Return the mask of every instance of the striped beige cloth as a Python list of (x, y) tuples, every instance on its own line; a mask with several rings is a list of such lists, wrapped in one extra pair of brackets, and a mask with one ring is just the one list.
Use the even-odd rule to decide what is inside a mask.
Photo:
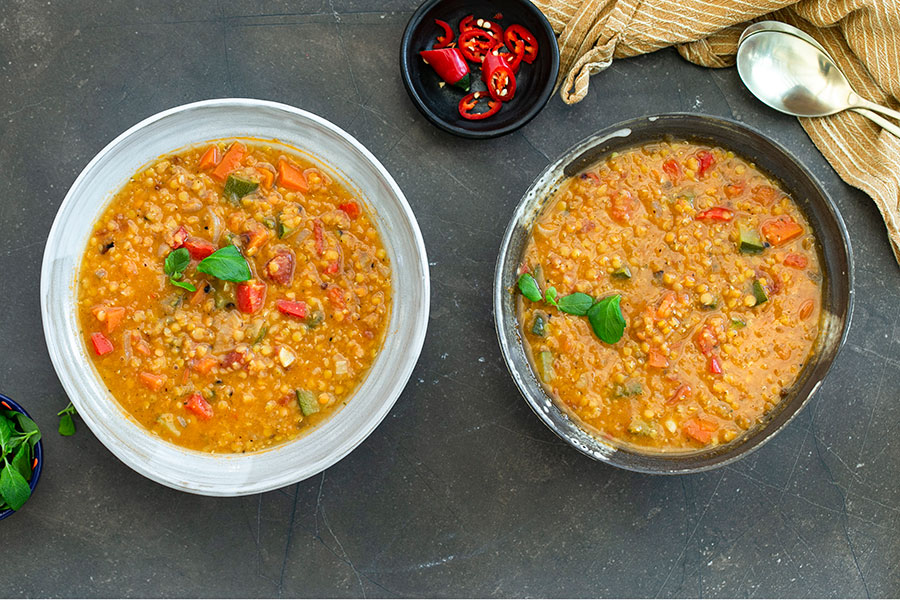
[[(534, 0), (559, 35), (561, 96), (566, 103), (577, 103), (587, 94), (590, 76), (607, 68), (614, 59), (638, 55), (674, 45), (685, 59), (705, 67), (733, 66), (737, 43), (741, 31), (752, 21), (770, 19), (784, 21), (809, 33), (834, 57), (856, 91), (869, 100), (898, 110), (900, 97), (900, 0), (722, 0), (717, 2), (700, 0)], [(827, 118), (800, 119), (803, 128), (841, 177), (847, 182), (873, 197), (884, 219), (895, 256), (900, 263), (900, 140), (865, 118), (849, 110)]]

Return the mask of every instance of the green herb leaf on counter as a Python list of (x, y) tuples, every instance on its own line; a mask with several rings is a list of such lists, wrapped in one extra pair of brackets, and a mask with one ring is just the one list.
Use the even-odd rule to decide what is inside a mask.
[(70, 401), (66, 408), (65, 408), (57, 414), (60, 418), (58, 429), (59, 434), (63, 436), (70, 436), (74, 434), (76, 430), (73, 415), (78, 414), (75, 408)]
[(620, 308), (621, 295), (615, 295), (603, 299), (592, 306), (587, 313), (588, 318), (594, 332), (600, 339), (609, 344), (617, 343), (623, 336), (626, 323)]
[(246, 260), (241, 254), (237, 247), (232, 244), (215, 251), (197, 264), (197, 271), (204, 273), (225, 281), (238, 282), (246, 281), (251, 279), (251, 273)]
[(519, 277), (517, 285), (520, 291), (525, 297), (534, 302), (538, 302), (544, 299), (542, 295), (535, 279), (530, 273), (524, 273)]

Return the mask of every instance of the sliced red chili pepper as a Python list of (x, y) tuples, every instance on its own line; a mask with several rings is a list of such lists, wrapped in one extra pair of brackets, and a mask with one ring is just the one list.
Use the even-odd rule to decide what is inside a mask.
[(505, 59), (507, 63), (513, 71), (514, 74), (518, 74), (519, 68), (521, 64), (524, 52), (524, 46), (522, 45), (517, 46), (515, 50), (509, 51), (506, 47), (504, 43), (501, 41), (496, 43), (491, 52), (495, 56), (499, 56)]
[(465, 17), (460, 21), (459, 28), (460, 32), (462, 33), (468, 30), (476, 28), (474, 21), (474, 15), (470, 14)]
[(470, 87), (470, 78), (469, 69), (462, 51), (458, 48), (443, 48), (445, 49), (420, 51), (420, 54), (425, 62), (434, 69), (437, 75), (447, 83), (468, 91)]
[(515, 76), (511, 67), (502, 56), (489, 53), (484, 59), (482, 66), (482, 79), (487, 84), (488, 92), (493, 99), (503, 102), (511, 100), (514, 97), (516, 89), (516, 81)]
[(455, 38), (454, 32), (448, 23), (442, 20), (435, 19), (435, 24), (442, 29), (441, 35), (438, 35), (435, 43), (432, 47), (434, 49), (439, 49), (446, 48)]
[(534, 35), (526, 28), (518, 24), (514, 24), (507, 28), (504, 34), (504, 39), (508, 47), (512, 49), (519, 43), (524, 43), (524, 53), (523, 60), (529, 64), (533, 63), (537, 56), (538, 50), (538, 43)]
[(708, 170), (715, 164), (715, 160), (713, 156), (710, 152), (704, 150), (697, 153), (696, 157), (699, 163), (697, 174), (698, 177), (703, 177)]
[(293, 301), (280, 299), (275, 302), (278, 311), (284, 314), (302, 319), (306, 318), (308, 314), (308, 307), (306, 303), (302, 301)]
[(459, 48), (466, 59), (472, 62), (480, 64), (493, 47), (496, 41), (489, 33), (482, 29), (478, 28), (466, 30), (460, 34), (458, 41)]
[(734, 213), (729, 209), (722, 207), (715, 207), (701, 211), (695, 215), (695, 220), (707, 220), (725, 222), (732, 220)]
[[(470, 120), (480, 120), (491, 116), (497, 113), (502, 106), (502, 102), (492, 99), (488, 93), (484, 92), (474, 92), (469, 94), (461, 99), (458, 106), (460, 114), (463, 118)], [(475, 108), (482, 104), (482, 100), (486, 101), (488, 109), (482, 112), (474, 112)]]
[(489, 20), (485, 19), (481, 21), (480, 26), (476, 20), (476, 26), (487, 32), (498, 41), (502, 41), (504, 32), (503, 28), (498, 24)]

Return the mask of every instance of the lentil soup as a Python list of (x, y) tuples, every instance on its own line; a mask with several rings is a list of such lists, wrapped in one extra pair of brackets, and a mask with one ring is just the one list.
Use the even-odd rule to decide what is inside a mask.
[[(604, 160), (564, 182), (546, 204), (533, 225), (519, 272), (533, 274), (538, 289), (517, 299), (517, 315), (527, 355), (539, 379), (558, 404), (598, 438), (645, 453), (685, 453), (731, 442), (764, 420), (796, 380), (817, 346), (822, 298), (822, 274), (816, 238), (804, 214), (780, 185), (747, 161), (725, 149), (678, 141), (661, 141), (608, 155)], [(625, 326), (619, 341), (604, 343), (610, 334), (579, 314), (599, 306), (612, 312), (618, 295)], [(574, 300), (566, 306), (561, 299), (571, 293)], [(560, 301), (547, 302), (548, 289)]]
[(161, 438), (185, 448), (214, 453), (254, 452), (293, 439), (329, 417), (345, 403), (364, 378), (383, 344), (391, 301), (391, 270), (386, 251), (370, 214), (348, 188), (310, 160), (276, 142), (240, 139), (214, 142), (161, 157), (134, 175), (111, 201), (95, 225), (82, 258), (77, 296), (82, 334), (99, 376), (127, 414)]

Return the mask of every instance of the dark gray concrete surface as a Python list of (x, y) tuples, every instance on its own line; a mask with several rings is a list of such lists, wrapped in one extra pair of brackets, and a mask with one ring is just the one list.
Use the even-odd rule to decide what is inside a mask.
[[(900, 596), (900, 319), (900, 275), (876, 209), (868, 197), (842, 183), (794, 120), (764, 108), (743, 89), (734, 70), (706, 70), (687, 64), (672, 50), (621, 62), (592, 79), (588, 99), (570, 108), (556, 97), (529, 126), (505, 138), (477, 143), (450, 137), (429, 125), (408, 101), (398, 75), (398, 42), (415, 0), (195, 0), (188, 2), (100, 0), (0, 0), (0, 215), (3, 306), (0, 321), (0, 390), (27, 406), (45, 432), (46, 468), (36, 494), (21, 512), (0, 524), (0, 596)], [(55, 415), (67, 402), (44, 347), (39, 306), (40, 261), (51, 222), (66, 190), (90, 158), (123, 129), (158, 111), (190, 101), (228, 95), (278, 100), (316, 112), (354, 134), (382, 160), (404, 190), (421, 224), (432, 265), (432, 314), (424, 352), (404, 394), (383, 424), (352, 454), (320, 476), (275, 492), (246, 498), (212, 499), (175, 492), (146, 480), (121, 463), (82, 425), (72, 439), (57, 436)], [(519, 395), (503, 365), (493, 329), (490, 293), (494, 261), (504, 227), (521, 194), (549, 160), (591, 132), (623, 119), (664, 111), (692, 111), (734, 117), (768, 134), (794, 152), (825, 184), (848, 222), (856, 265), (856, 308), (849, 339), (819, 394), (796, 420), (765, 448), (729, 467), (694, 476), (652, 478), (596, 464), (561, 442), (539, 422)]]

